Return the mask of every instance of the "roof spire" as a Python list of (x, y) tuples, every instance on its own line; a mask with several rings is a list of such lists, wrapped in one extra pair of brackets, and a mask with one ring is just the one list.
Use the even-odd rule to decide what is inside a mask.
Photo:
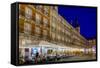
[(78, 22), (78, 17), (75, 17), (74, 24), (74, 26), (75, 28), (80, 26)]

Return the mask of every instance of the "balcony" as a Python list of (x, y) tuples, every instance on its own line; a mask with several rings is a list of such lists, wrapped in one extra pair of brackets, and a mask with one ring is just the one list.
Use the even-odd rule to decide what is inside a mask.
[(27, 20), (34, 21), (35, 23), (35, 14), (29, 15), (31, 14), (26, 14), (24, 10), (19, 10), (19, 16), (20, 16)]

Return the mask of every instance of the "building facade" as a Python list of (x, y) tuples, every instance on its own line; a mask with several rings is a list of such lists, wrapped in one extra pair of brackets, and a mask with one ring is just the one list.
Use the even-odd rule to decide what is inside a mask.
[[(46, 56), (51, 55), (53, 56), (58, 54), (59, 55), (65, 55), (69, 56), (74, 55), (81, 56), (85, 54), (85, 49), (88, 49), (89, 47), (88, 40), (83, 37), (80, 33), (81, 32), (76, 30), (79, 30), (79, 27), (75, 28), (66, 21), (58, 12), (58, 7), (56, 6), (40, 5), (29, 5), (19, 4), (19, 55), (20, 53), (19, 58), (19, 60), (23, 60), (24, 63), (25, 59), (22, 57), (28, 57), (28, 59), (32, 59), (32, 55), (33, 57), (36, 52), (37, 52), (40, 54), (38, 55)], [(26, 59), (27, 61), (27, 58)]]

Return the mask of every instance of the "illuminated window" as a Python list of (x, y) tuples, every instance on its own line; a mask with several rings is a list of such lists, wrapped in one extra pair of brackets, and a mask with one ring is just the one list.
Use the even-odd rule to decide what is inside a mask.
[(40, 11), (44, 10), (43, 9), (43, 6), (41, 5), (37, 5), (36, 8), (37, 9)]
[(28, 35), (31, 31), (31, 24), (27, 23), (24, 23), (24, 33), (28, 33)]
[(71, 41), (69, 38), (68, 42), (70, 43)]
[(55, 34), (53, 32), (52, 35), (53, 41), (55, 38)]
[(64, 33), (65, 32), (63, 27), (62, 32)]
[(36, 23), (39, 24), (41, 23), (41, 17), (37, 12), (36, 14)]
[(52, 25), (55, 29), (56, 26), (55, 23), (53, 21)]
[(48, 6), (44, 6), (44, 13), (45, 15), (49, 15), (49, 7)]
[(56, 17), (52, 16), (52, 22), (54, 23), (58, 22), (57, 21)]
[(32, 41), (30, 37), (29, 36), (26, 40), (26, 44), (28, 44), (28, 45), (32, 43)]
[(59, 40), (61, 40), (61, 36), (59, 36)]
[(64, 37), (62, 37), (63, 42), (64, 41)]
[(56, 11), (57, 11), (57, 6), (53, 6), (52, 9)]
[(43, 30), (43, 35), (47, 36), (47, 30)]
[(58, 40), (60, 40), (60, 36), (58, 34)]
[(39, 32), (41, 32), (39, 27), (35, 27), (35, 32), (39, 34), (41, 33)]
[(21, 58), (25, 55), (24, 48), (19, 48), (19, 57)]
[(66, 41), (67, 43), (67, 39), (66, 37)]
[(32, 15), (32, 20), (35, 21), (36, 16), (35, 15), (35, 11)]
[(21, 9), (21, 5), (19, 5), (19, 11)]
[(55, 27), (52, 26), (51, 28), (53, 33), (54, 32), (56, 31)]
[(27, 6), (31, 6), (30, 7), (35, 9), (36, 5), (29, 5)]
[(43, 19), (44, 26), (47, 26), (48, 24), (48, 19), (44, 18)]
[(25, 45), (25, 38), (24, 40), (23, 36), (19, 36), (19, 46), (21, 46)]
[(52, 17), (52, 27), (54, 27), (55, 29), (56, 25), (56, 23), (55, 25), (56, 21), (56, 19), (53, 15)]
[(25, 10), (25, 17), (28, 19), (32, 18), (32, 10), (30, 8), (26, 7)]
[(71, 35), (69, 31), (68, 30), (67, 28), (66, 30), (66, 35), (69, 35), (67, 36)]
[(61, 29), (60, 25), (58, 28), (58, 31), (62, 30)]

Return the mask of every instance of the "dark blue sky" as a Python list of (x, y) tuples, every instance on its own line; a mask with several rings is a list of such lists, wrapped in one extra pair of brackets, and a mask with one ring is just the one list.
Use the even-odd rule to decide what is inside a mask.
[(96, 37), (97, 33), (96, 35), (97, 31), (96, 33), (97, 24), (96, 26), (97, 21), (97, 17), (96, 12), (97, 14), (97, 8), (93, 7), (92, 8), (90, 7), (85, 7), (71, 6), (59, 6), (58, 9), (59, 14), (65, 18), (70, 24), (72, 23), (73, 24), (74, 23), (76, 18), (78, 19), (78, 22), (80, 26), (80, 31), (81, 35), (83, 35), (86, 39), (87, 37), (87, 39), (92, 37)]

